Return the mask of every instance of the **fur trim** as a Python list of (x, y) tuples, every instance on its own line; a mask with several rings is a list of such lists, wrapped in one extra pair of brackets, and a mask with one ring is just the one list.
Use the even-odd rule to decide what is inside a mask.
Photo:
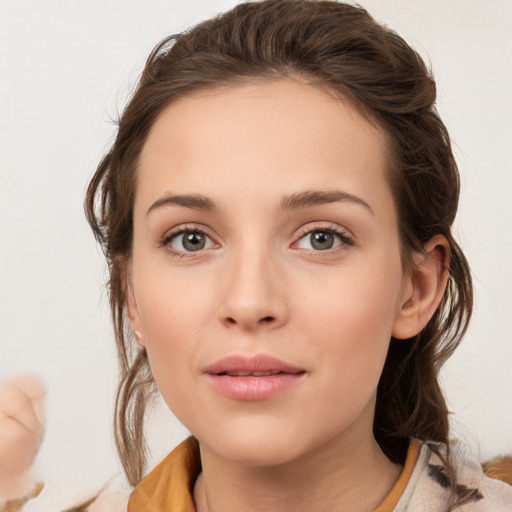
[(501, 456), (493, 458), (493, 459), (482, 464), (483, 469), (485, 473), (488, 477), (500, 480), (507, 483), (507, 484), (512, 485), (512, 456), (508, 455), (506, 456)]

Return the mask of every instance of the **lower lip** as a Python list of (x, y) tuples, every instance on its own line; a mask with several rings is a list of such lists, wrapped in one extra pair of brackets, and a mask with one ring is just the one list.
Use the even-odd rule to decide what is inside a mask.
[(288, 389), (300, 381), (304, 374), (305, 373), (282, 373), (266, 376), (241, 376), (217, 375), (207, 374), (209, 380), (214, 389), (223, 395), (233, 399), (249, 401), (265, 400), (279, 394)]

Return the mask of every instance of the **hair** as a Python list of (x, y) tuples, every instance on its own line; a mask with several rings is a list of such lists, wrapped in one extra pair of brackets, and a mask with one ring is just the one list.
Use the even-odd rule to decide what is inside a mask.
[(230, 86), (260, 80), (299, 79), (337, 93), (347, 99), (386, 135), (389, 166), (389, 181), (398, 213), (402, 260), (405, 267), (412, 265), (411, 253), (424, 250), (422, 245), (438, 233), (447, 239), (450, 248), (448, 284), (440, 305), (424, 329), (417, 335), (407, 340), (392, 339), (378, 387), (374, 434), (383, 451), (392, 461), (404, 461), (410, 435), (429, 440), (438, 452), (443, 443), (448, 447), (447, 466), (455, 490), (455, 472), (449, 462), (449, 413), (438, 379), (439, 370), (458, 345), (466, 329), (472, 310), (472, 284), (467, 260), (451, 233), (459, 198), (459, 176), (448, 133), (435, 108), (436, 86), (431, 73), (419, 55), (395, 32), (379, 24), (362, 8), (333, 1), (295, 0), (266, 0), (242, 4), (189, 30), (162, 40), (149, 55), (136, 89), (119, 120), (117, 136), (110, 150), (102, 159), (88, 187), (85, 207), (88, 220), (105, 253), (109, 270), (109, 295), (121, 372), (115, 410), (115, 431), (117, 448), (130, 484), (135, 485), (142, 477), (146, 455), (143, 431), (145, 406), (156, 390), (145, 350), (138, 350), (125, 316), (125, 268), (131, 256), (133, 231), (133, 213), (138, 160), (149, 131), (157, 118), (168, 105), (181, 97), (221, 86)]

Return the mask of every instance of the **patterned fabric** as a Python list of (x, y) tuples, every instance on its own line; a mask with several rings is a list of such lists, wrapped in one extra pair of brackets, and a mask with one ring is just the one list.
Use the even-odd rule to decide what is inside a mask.
[[(466, 456), (462, 448), (454, 442), (451, 448), (458, 476), (457, 491), (458, 498), (464, 498), (467, 502), (455, 510), (462, 512), (512, 512), (512, 487), (505, 483), (485, 476), (480, 464)], [(421, 448), (419, 457), (406, 489), (393, 512), (446, 512), (450, 493), (450, 485), (441, 459), (424, 443)]]
[[(132, 492), (128, 506), (128, 512), (196, 512), (192, 495), (194, 483), (201, 469), (197, 441), (191, 437), (184, 441), (159, 464)], [(448, 478), (441, 460), (426, 443), (413, 439), (410, 444), (406, 461), (401, 476), (389, 494), (375, 512), (446, 512), (450, 493)], [(463, 452), (458, 445), (454, 444), (452, 451), (459, 477), (457, 491), (459, 497), (467, 499), (467, 503), (455, 510), (459, 512), (512, 512), (512, 487), (502, 482), (488, 478), (484, 475), (479, 463), (464, 456)]]

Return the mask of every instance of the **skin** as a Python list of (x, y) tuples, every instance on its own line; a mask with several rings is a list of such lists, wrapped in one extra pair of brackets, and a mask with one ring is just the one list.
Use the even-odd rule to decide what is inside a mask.
[[(400, 469), (384, 456), (372, 434), (377, 385), (392, 335), (406, 339), (420, 331), (436, 308), (446, 284), (446, 243), (439, 236), (425, 248), (435, 256), (414, 255), (415, 271), (405, 271), (400, 258), (397, 214), (388, 182), (384, 134), (360, 115), (349, 103), (318, 87), (283, 79), (214, 90), (181, 98), (166, 108), (153, 126), (141, 154), (134, 212), (133, 254), (128, 269), (128, 314), (141, 346), (147, 349), (151, 368), (161, 394), (172, 411), (199, 440), (203, 470), (193, 490), (198, 511), (369, 511), (378, 506), (398, 478)], [(269, 354), (304, 370), (303, 378), (296, 385), (264, 401), (241, 401), (225, 397), (211, 387), (203, 369), (230, 354)], [(341, 200), (282, 208), (283, 199), (306, 191), (339, 191), (350, 196)], [(188, 252), (178, 230), (202, 230), (207, 236), (204, 249)], [(169, 202), (169, 195), (199, 194), (216, 206), (210, 210)], [(323, 251), (312, 245), (311, 232), (333, 233), (333, 248)]]
[(0, 503), (23, 496), (32, 490), (35, 484), (30, 470), (43, 438), (45, 421), (44, 416), (44, 400), (46, 392), (44, 384), (38, 376), (32, 375), (20, 375), (0, 383)]

